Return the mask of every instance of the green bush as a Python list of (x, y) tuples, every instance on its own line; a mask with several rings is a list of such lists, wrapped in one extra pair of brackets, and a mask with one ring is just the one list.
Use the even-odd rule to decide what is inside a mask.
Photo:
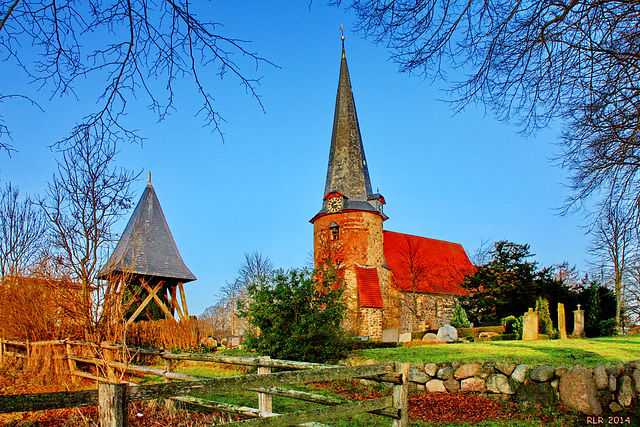
[(614, 336), (618, 334), (618, 325), (615, 318), (603, 320), (598, 323), (599, 336)]
[(524, 315), (517, 318), (513, 325), (513, 330), (517, 337), (517, 339), (522, 339), (523, 333)]
[(341, 298), (342, 291), (340, 286), (335, 286), (337, 278), (333, 269), (313, 273), (306, 270), (292, 270), (287, 273), (279, 273), (268, 282), (247, 286), (247, 300), (238, 304), (240, 316), (247, 319), (253, 330), (249, 330), (244, 344), (260, 354), (279, 359), (321, 363), (338, 360), (345, 357), (349, 350), (350, 342), (341, 326), (345, 311), (345, 306)]
[(460, 302), (456, 301), (453, 312), (452, 317), (450, 321), (450, 325), (456, 328), (466, 328), (470, 327), (470, 323), (468, 319), (465, 311), (459, 303)]
[(554, 329), (552, 320), (550, 315), (549, 308), (549, 303), (547, 299), (541, 297), (536, 300), (536, 312), (538, 313), (539, 321), (539, 333), (546, 335), (549, 337), (555, 337), (558, 335)]
[(515, 316), (511, 315), (502, 319), (502, 323), (505, 328), (505, 333), (508, 334), (515, 334), (515, 327), (517, 322), (517, 318)]

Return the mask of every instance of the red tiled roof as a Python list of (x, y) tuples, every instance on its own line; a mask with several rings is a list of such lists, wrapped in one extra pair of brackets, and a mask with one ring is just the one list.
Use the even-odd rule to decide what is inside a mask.
[(387, 266), (391, 269), (396, 283), (405, 291), (412, 291), (414, 284), (412, 277), (412, 269), (417, 292), (465, 295), (467, 291), (459, 285), (466, 274), (471, 274), (475, 270), (462, 246), (459, 244), (427, 238), (388, 231), (384, 230), (383, 234), (385, 259)]
[(355, 267), (360, 299), (360, 304), (362, 307), (379, 308), (384, 308), (380, 287), (377, 269), (376, 267), (363, 267), (356, 265)]

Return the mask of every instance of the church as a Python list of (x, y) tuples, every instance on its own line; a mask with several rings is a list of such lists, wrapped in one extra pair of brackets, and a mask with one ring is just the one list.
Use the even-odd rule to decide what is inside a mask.
[(383, 329), (398, 328), (401, 333), (436, 329), (449, 321), (457, 298), (467, 292), (460, 285), (465, 275), (475, 270), (461, 244), (383, 230), (383, 222), (389, 218), (384, 214), (385, 197), (372, 190), (346, 59), (343, 36), (342, 54), (325, 189), (321, 209), (310, 221), (314, 228), (314, 262), (316, 266), (327, 263), (337, 267), (344, 282), (344, 296), (347, 307), (346, 328), (356, 335), (381, 338)]

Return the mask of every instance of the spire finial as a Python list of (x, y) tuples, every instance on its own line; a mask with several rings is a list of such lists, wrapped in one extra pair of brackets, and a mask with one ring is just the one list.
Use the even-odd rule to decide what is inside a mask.
[(151, 173), (149, 170), (148, 175), (148, 185), (151, 185)]
[(343, 24), (340, 28), (341, 32), (342, 50), (342, 58), (345, 58), (345, 53), (344, 42), (345, 38), (344, 33), (344, 26)]

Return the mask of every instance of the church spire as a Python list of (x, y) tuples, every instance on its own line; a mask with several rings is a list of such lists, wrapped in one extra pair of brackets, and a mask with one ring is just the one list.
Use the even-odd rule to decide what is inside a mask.
[(368, 211), (378, 214), (385, 220), (387, 219), (382, 207), (385, 203), (384, 199), (380, 194), (372, 192), (368, 168), (365, 156), (347, 64), (344, 45), (344, 36), (342, 36), (342, 55), (331, 142), (323, 203), (323, 207), (310, 222), (314, 223), (319, 218), (325, 215), (349, 211)]
[(325, 190), (325, 196), (333, 192), (338, 192), (352, 200), (367, 201), (372, 192), (368, 170), (353, 96), (344, 47), (344, 36), (342, 36), (342, 55), (338, 88), (335, 108), (333, 128)]

